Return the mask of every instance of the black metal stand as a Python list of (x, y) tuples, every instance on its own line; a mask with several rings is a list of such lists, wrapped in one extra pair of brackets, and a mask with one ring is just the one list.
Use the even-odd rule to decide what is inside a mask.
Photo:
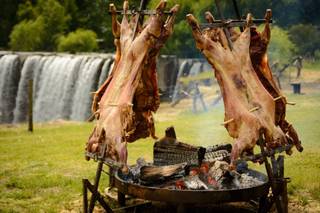
[[(84, 179), (82, 180), (83, 184), (83, 209), (84, 213), (92, 213), (95, 205), (95, 203), (97, 200), (106, 211), (108, 213), (112, 213), (113, 211), (110, 206), (106, 203), (103, 197), (98, 190), (99, 182), (101, 175), (103, 164), (104, 163), (100, 161), (98, 164), (98, 166), (94, 183), (94, 185), (92, 185), (88, 179)], [(89, 208), (88, 205), (88, 189), (92, 194), (89, 205)]]
[[(87, 179), (82, 179), (83, 189), (83, 212), (86, 213), (92, 213), (94, 208), (97, 201), (104, 209), (107, 213), (112, 213), (116, 211), (124, 210), (134, 208), (145, 205), (149, 205), (151, 203), (149, 202), (145, 202), (139, 203), (132, 205), (126, 206), (126, 198), (124, 193), (118, 191), (117, 198), (119, 207), (121, 208), (112, 209), (110, 205), (104, 200), (104, 196), (98, 191), (98, 188), (102, 172), (103, 171), (109, 175), (109, 186), (112, 187), (114, 186), (114, 173), (115, 165), (111, 165), (109, 161), (110, 160), (105, 160), (98, 156), (93, 157), (93, 155), (88, 153), (87, 152), (87, 156), (96, 160), (97, 160), (98, 157), (98, 164), (95, 177), (94, 184), (91, 184), (89, 180)], [(103, 170), (103, 168), (104, 164), (108, 166), (109, 167), (109, 171), (108, 173)], [(88, 190), (92, 193), (91, 198), (92, 199), (88, 200)]]
[[(275, 152), (269, 153), (266, 150), (265, 146), (265, 142), (261, 136), (258, 143), (259, 144), (261, 151), (262, 158), (265, 165), (268, 176), (271, 189), (271, 195), (265, 195), (260, 198), (259, 208), (258, 213), (265, 213), (270, 211), (271, 207), (275, 204), (278, 213), (288, 213), (288, 202), (287, 187), (287, 183), (290, 182), (290, 179), (284, 177), (284, 156), (280, 154), (276, 160), (275, 156)], [(268, 160), (268, 157), (270, 157), (271, 165)]]

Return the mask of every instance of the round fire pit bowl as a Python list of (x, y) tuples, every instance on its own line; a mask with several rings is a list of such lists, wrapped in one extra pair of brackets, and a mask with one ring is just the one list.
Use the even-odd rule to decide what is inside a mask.
[(268, 177), (262, 173), (254, 170), (248, 169), (247, 173), (263, 182), (259, 185), (248, 188), (231, 189), (215, 190), (183, 190), (163, 188), (152, 186), (146, 186), (134, 183), (131, 183), (123, 180), (118, 176), (118, 172), (115, 172), (114, 184), (120, 194), (131, 195), (131, 196), (146, 200), (167, 202), (176, 203), (210, 204), (226, 202), (235, 202), (255, 200), (259, 198), (267, 195), (269, 191), (269, 186)]

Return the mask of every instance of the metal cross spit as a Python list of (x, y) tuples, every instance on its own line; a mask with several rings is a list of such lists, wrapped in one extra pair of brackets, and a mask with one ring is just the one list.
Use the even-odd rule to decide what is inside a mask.
[[(116, 13), (119, 14), (123, 15), (125, 14), (132, 15), (137, 14), (138, 18), (138, 20), (135, 25), (134, 28), (134, 30), (132, 40), (135, 38), (138, 28), (139, 23), (142, 27), (143, 23), (145, 14), (146, 15), (154, 15), (158, 12), (155, 10), (147, 10), (146, 7), (148, 3), (151, 0), (142, 0), (140, 1), (140, 5), (138, 9), (139, 10), (134, 9), (125, 11), (123, 10), (117, 10)], [(165, 11), (162, 13), (167, 14), (171, 14), (173, 13), (169, 11)], [(111, 11), (108, 12), (111, 13)]]
[[(211, 23), (204, 23), (200, 24), (200, 28), (202, 29), (209, 28), (223, 28), (223, 30), (226, 36), (228, 43), (230, 49), (232, 49), (232, 44), (230, 32), (229, 32), (228, 28), (233, 27), (239, 27), (241, 32), (243, 31), (243, 27), (246, 26), (246, 20), (241, 18), (241, 17), (238, 6), (236, 0), (232, 0), (235, 11), (237, 18), (238, 19), (229, 19), (227, 20), (225, 19), (221, 9), (220, 0), (215, 0), (215, 4), (217, 9), (217, 12), (221, 19), (222, 20), (215, 20)], [(253, 19), (252, 22), (254, 24), (261, 24), (266, 22), (266, 20), (264, 19)], [(270, 19), (268, 23), (272, 23), (272, 19)]]

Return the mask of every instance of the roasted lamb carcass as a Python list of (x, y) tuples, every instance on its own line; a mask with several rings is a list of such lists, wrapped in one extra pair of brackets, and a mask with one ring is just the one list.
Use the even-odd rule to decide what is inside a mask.
[[(284, 132), (275, 124), (275, 103), (274, 99), (262, 84), (253, 68), (249, 51), (251, 35), (249, 26), (244, 30), (234, 42), (232, 50), (225, 44), (226, 39), (222, 29), (209, 29), (202, 32), (195, 18), (189, 14), (187, 19), (192, 28), (192, 32), (198, 49), (204, 54), (208, 61), (213, 67), (215, 71), (215, 75), (219, 84), (223, 96), (225, 111), (225, 126), (230, 136), (234, 138), (235, 142), (232, 149), (231, 158), (231, 166), (233, 167), (239, 155), (245, 151), (251, 152), (261, 134), (264, 135), (267, 147), (274, 147), (288, 143)], [(248, 26), (252, 18), (250, 13), (247, 18)], [(207, 20), (214, 20), (208, 16)]]
[[(171, 9), (172, 13), (164, 20), (166, 1), (162, 0), (158, 5), (156, 9), (156, 14), (150, 16), (144, 26), (140, 26), (138, 21), (139, 15), (132, 16), (130, 20), (125, 11), (128, 11), (128, 1), (124, 1), (124, 13), (121, 24), (117, 21), (115, 5), (111, 4), (110, 9), (112, 13), (112, 31), (115, 38), (114, 41), (116, 48), (115, 60), (113, 69), (111, 74), (105, 82), (95, 94), (92, 109), (97, 121), (96, 125), (88, 140), (86, 150), (91, 153), (101, 152), (101, 144), (106, 144), (106, 150), (105, 157), (126, 164), (127, 158), (127, 142), (132, 142), (139, 138), (151, 136), (155, 138), (155, 134), (152, 113), (156, 111), (160, 104), (157, 84), (156, 63), (156, 59), (157, 55), (167, 39), (172, 33), (175, 15), (178, 10), (178, 4)], [(134, 33), (135, 29), (137, 29), (137, 33)]]
[(263, 85), (267, 90), (271, 94), (275, 101), (275, 124), (278, 125), (287, 136), (290, 142), (294, 142), (293, 143), (299, 151), (302, 151), (303, 149), (297, 133), (293, 126), (287, 122), (285, 118), (286, 114), (286, 106), (287, 102), (280, 89), (276, 83), (273, 77), (272, 72), (269, 66), (268, 58), (267, 53), (267, 49), (271, 36), (271, 32), (269, 24), (269, 20), (271, 19), (271, 10), (267, 10), (265, 17), (266, 21), (264, 29), (261, 33), (257, 31), (256, 27), (250, 27), (251, 34), (250, 51), (250, 55), (253, 67)]

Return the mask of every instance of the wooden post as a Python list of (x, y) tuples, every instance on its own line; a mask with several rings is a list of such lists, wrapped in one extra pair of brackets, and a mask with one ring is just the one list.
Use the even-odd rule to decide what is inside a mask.
[(33, 80), (31, 79), (29, 80), (28, 89), (28, 131), (33, 132)]

